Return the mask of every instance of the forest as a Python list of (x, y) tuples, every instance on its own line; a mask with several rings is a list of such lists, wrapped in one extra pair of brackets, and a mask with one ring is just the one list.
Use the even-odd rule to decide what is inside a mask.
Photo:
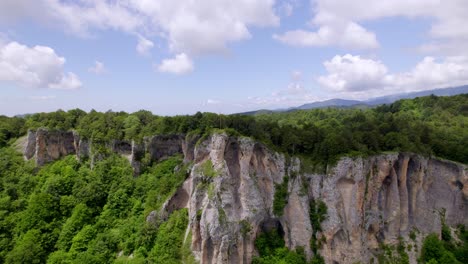
[[(222, 115), (199, 112), (193, 115), (165, 117), (143, 110), (134, 113), (85, 111), (78, 109), (13, 117), (0, 116), (0, 263), (196, 263), (189, 249), (190, 241), (183, 241), (188, 219), (187, 210), (179, 210), (172, 214), (167, 221), (154, 226), (145, 221), (147, 215), (161, 206), (185, 180), (189, 164), (184, 164), (182, 157), (176, 156), (148, 166), (138, 177), (134, 177), (129, 162), (124, 158), (115, 154), (97, 162), (91, 170), (89, 161), (81, 162), (70, 156), (39, 168), (31, 161), (25, 162), (16, 145), (17, 140), (29, 131), (42, 127), (52, 130), (76, 130), (81, 137), (99, 141), (118, 139), (142, 141), (144, 137), (162, 134), (195, 134), (206, 135), (219, 128), (232, 135), (251, 137), (280, 152), (301, 157), (319, 168), (324, 168), (335, 163), (341, 156), (366, 156), (388, 151), (412, 152), (468, 164), (468, 94), (448, 97), (430, 96), (403, 100), (369, 109), (341, 109), (331, 108), (255, 115)], [(442, 240), (430, 235), (424, 243), (421, 261), (425, 263), (468, 263), (468, 235), (464, 228), (459, 229), (460, 242), (446, 234)], [(287, 250), (274, 234), (269, 237), (264, 234), (256, 243), (260, 255), (254, 263), (307, 263), (303, 252)], [(320, 259), (314, 258), (311, 263), (321, 263)]]
[(276, 150), (293, 155), (303, 155), (316, 162), (324, 164), (332, 163), (342, 155), (369, 155), (385, 151), (403, 151), (435, 156), (468, 164), (468, 149), (465, 144), (468, 140), (468, 93), (449, 97), (431, 96), (400, 100), (392, 104), (368, 109), (341, 109), (333, 108), (274, 113), (251, 116), (237, 114), (231, 115), (222, 115), (198, 112), (193, 115), (164, 117), (155, 115), (148, 111), (143, 110), (133, 113), (107, 111), (103, 113), (92, 110), (88, 113), (79, 109), (70, 110), (66, 112), (61, 110), (50, 113), (41, 113), (11, 118), (0, 115), (0, 146), (6, 146), (12, 140), (26, 134), (27, 130), (43, 127), (53, 130), (76, 130), (80, 136), (98, 141), (108, 141), (114, 139), (141, 140), (146, 136), (162, 134), (182, 134), (197, 133), (202, 135), (209, 133), (214, 129), (224, 129), (236, 134), (251, 137), (268, 145)]

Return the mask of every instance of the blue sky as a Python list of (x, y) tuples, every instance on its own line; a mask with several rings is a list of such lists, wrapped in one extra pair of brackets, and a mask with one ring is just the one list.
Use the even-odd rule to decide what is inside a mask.
[(332, 98), (363, 99), (390, 94), (454, 86), (468, 83), (468, 26), (468, 0), (394, 0), (384, 1), (362, 0), (322, 0), (310, 1), (288, 0), (247, 0), (239, 1), (217, 0), (154, 1), (138, 0), (36, 0), (2, 0), (0, 6), (0, 114), (8, 115), (76, 108), (130, 112), (145, 109), (161, 115), (190, 114), (200, 111), (231, 113), (266, 108), (283, 108)]

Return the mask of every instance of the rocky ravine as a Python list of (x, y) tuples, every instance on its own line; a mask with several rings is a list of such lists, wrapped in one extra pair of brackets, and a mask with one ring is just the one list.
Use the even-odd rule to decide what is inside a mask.
[[(196, 145), (197, 137), (187, 140), (180, 136), (156, 137), (146, 139), (142, 146), (131, 144), (130, 150), (122, 154), (129, 155), (133, 166), (138, 171), (137, 149), (142, 153), (150, 153), (153, 161), (177, 153), (183, 153), (187, 162), (193, 162), (190, 175), (173, 197), (166, 202), (161, 210), (150, 214), (146, 221), (157, 222), (164, 219), (175, 209), (188, 208), (190, 221), (186, 235), (192, 235), (192, 252), (201, 263), (250, 263), (256, 253), (254, 243), (256, 236), (261, 232), (275, 228), (281, 230), (288, 248), (303, 247), (307, 255), (311, 258), (310, 239), (315, 231), (322, 242), (319, 251), (327, 263), (376, 263), (382, 245), (397, 245), (400, 236), (406, 243), (412, 245), (408, 253), (411, 263), (415, 263), (421, 249), (422, 239), (431, 232), (440, 233), (443, 222), (452, 228), (460, 224), (468, 226), (468, 169), (466, 165), (405, 153), (379, 155), (367, 158), (342, 158), (326, 175), (306, 173), (298, 158), (287, 159), (281, 154), (269, 150), (263, 145), (248, 138), (230, 137), (224, 134), (215, 134)], [(60, 136), (52, 133), (52, 141), (47, 133), (36, 133), (35, 137), (28, 135), (28, 141), (34, 141), (35, 149), (26, 143), (25, 157), (35, 157), (38, 164), (43, 164), (41, 156), (47, 161), (68, 154), (81, 154), (79, 140), (69, 141), (70, 135), (63, 133), (67, 139), (59, 140)], [(321, 223), (323, 232), (313, 230), (309, 217), (309, 205), (312, 200), (321, 200), (328, 206), (327, 219)], [(273, 201), (276, 185), (281, 183), (288, 176), (288, 202), (281, 217), (273, 213)], [(411, 232), (416, 234), (416, 240), (408, 238)], [(74, 150), (70, 149), (67, 142), (74, 142)], [(120, 153), (119, 148), (113, 150)]]

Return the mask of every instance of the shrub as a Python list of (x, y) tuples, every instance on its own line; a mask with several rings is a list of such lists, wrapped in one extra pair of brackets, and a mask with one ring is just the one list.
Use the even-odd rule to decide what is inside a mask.
[(219, 172), (218, 172), (214, 169), (212, 161), (209, 159), (208, 159), (200, 165), (199, 170), (199, 174), (200, 172), (203, 176), (211, 178), (219, 176)]
[(429, 234), (424, 240), (422, 248), (421, 257), (421, 261), (426, 262), (427, 262), (432, 259), (439, 260), (442, 256), (443, 255), (445, 250), (442, 243), (438, 238), (436, 234)]
[(282, 216), (283, 214), (284, 207), (285, 207), (287, 203), (288, 193), (288, 178), (284, 176), (282, 184), (276, 184), (275, 187), (275, 191), (273, 203), (273, 210), (274, 214), (278, 216)]
[(444, 223), (443, 223), (441, 231), (441, 236), (443, 241), (450, 242), (452, 239), (450, 228)]

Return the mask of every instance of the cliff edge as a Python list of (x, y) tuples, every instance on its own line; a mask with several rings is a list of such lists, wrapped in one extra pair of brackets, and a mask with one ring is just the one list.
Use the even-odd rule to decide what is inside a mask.
[[(172, 197), (157, 211), (152, 212), (147, 218), (148, 222), (157, 224), (175, 210), (188, 207), (190, 219), (186, 235), (191, 235), (191, 250), (201, 263), (250, 263), (257, 254), (254, 243), (260, 233), (274, 231), (280, 233), (289, 249), (302, 247), (309, 258), (318, 253), (324, 257), (326, 263), (376, 263), (383, 247), (403, 242), (411, 264), (417, 262), (423, 239), (429, 233), (440, 234), (443, 224), (453, 229), (458, 225), (468, 226), (468, 169), (466, 165), (409, 153), (384, 154), (363, 158), (342, 158), (325, 173), (311, 173), (311, 169), (299, 159), (286, 157), (249, 138), (229, 136), (220, 132), (200, 140), (198, 136), (186, 137), (179, 135), (149, 137), (141, 144), (123, 141), (108, 142), (108, 147), (113, 151), (129, 158), (137, 176), (139, 172), (141, 158), (145, 155), (156, 161), (175, 154), (182, 154), (185, 161), (192, 164), (188, 178)], [(54, 132), (41, 129), (28, 132), (24, 153), (25, 159), (35, 159), (38, 166), (66, 155), (75, 154), (78, 158), (93, 157), (92, 142), (81, 139), (75, 132)], [(317, 203), (324, 203), (327, 212), (319, 226), (311, 220), (311, 211)], [(278, 196), (280, 187), (287, 190), (284, 195)], [(279, 198), (284, 200), (284, 205), (278, 206)]]

